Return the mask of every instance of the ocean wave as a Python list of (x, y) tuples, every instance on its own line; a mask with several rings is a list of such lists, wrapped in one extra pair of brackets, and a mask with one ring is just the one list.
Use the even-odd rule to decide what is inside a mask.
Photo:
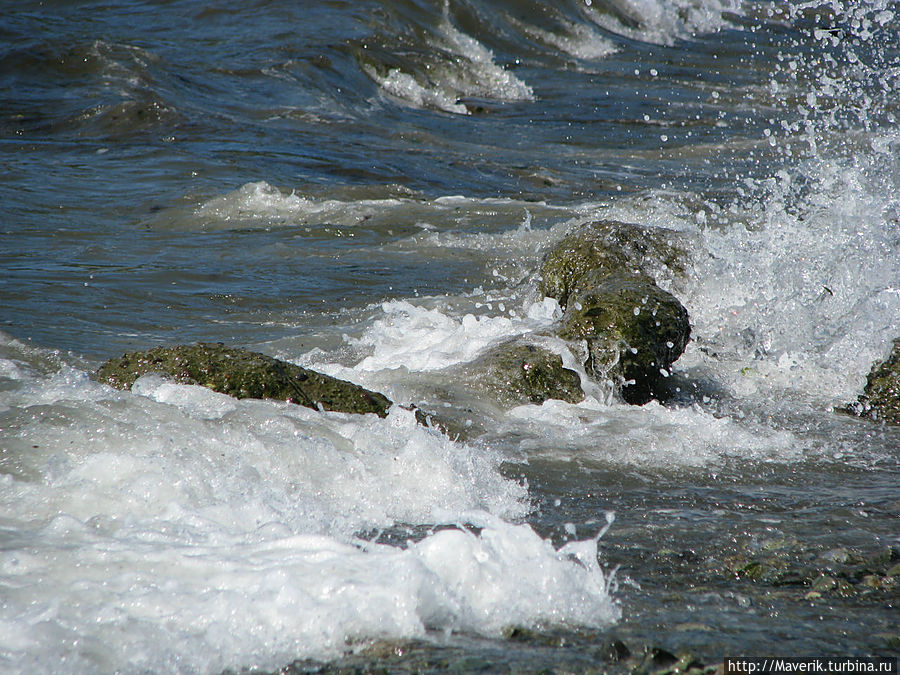
[(612, 33), (640, 41), (663, 45), (672, 45), (678, 40), (691, 38), (703, 33), (715, 32), (730, 25), (728, 17), (741, 11), (741, 0), (584, 0), (584, 14), (593, 22)]
[[(526, 487), (501, 476), (496, 452), (459, 443), (416, 423), (414, 413), (395, 407), (386, 419), (320, 412), (284, 403), (236, 400), (194, 385), (177, 385), (152, 375), (139, 379), (131, 392), (118, 392), (89, 380), (84, 372), (70, 366), (43, 376), (28, 363), (36, 354), (11, 343), (0, 368), (4, 382), (0, 415), (5, 440), (0, 472), (0, 506), (6, 514), (0, 580), (7, 590), (1, 612), (0, 657), (8, 672), (54, 672), (62, 661), (67, 672), (112, 672), (126, 667), (169, 672), (216, 672), (239, 663), (256, 663), (274, 669), (299, 657), (335, 658), (359, 641), (421, 637), (453, 630), (497, 637), (506, 626), (544, 623), (604, 626), (621, 615), (598, 561), (596, 540), (573, 542), (558, 550), (527, 525), (516, 524), (529, 510)], [(424, 536), (401, 547), (376, 544), (360, 534), (398, 523), (428, 526)], [(54, 585), (29, 583), (37, 577), (55, 579)]]
[(470, 114), (470, 109), (462, 99), (472, 98), (499, 101), (533, 101), (534, 97), (533, 89), (506, 68), (496, 63), (494, 53), (475, 38), (465, 33), (455, 26), (450, 16), (449, 5), (445, 3), (440, 21), (435, 26), (417, 30), (412, 47), (398, 54), (397, 45), (393, 37), (381, 38), (380, 47), (365, 41), (356, 54), (363, 71), (379, 85), (384, 92), (410, 105), (436, 109), (455, 114)]

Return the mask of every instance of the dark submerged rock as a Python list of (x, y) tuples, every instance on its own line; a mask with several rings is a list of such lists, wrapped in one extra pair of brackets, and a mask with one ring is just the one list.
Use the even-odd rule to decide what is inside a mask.
[(559, 336), (571, 341), (586, 341), (587, 347), (586, 370), (599, 378), (608, 379), (619, 385), (625, 402), (643, 404), (662, 395), (661, 381), (667, 376), (671, 365), (683, 352), (690, 338), (690, 326), (688, 312), (677, 298), (657, 285), (651, 274), (662, 271), (683, 276), (685, 249), (672, 240), (677, 234), (614, 221), (600, 221), (587, 224), (563, 239), (546, 257), (542, 266), (541, 291), (559, 301), (565, 311)]
[(354, 413), (373, 413), (384, 418), (393, 403), (382, 394), (370, 391), (358, 385), (335, 378), (259, 353), (218, 344), (200, 343), (199, 344), (156, 348), (145, 351), (128, 353), (108, 361), (99, 368), (96, 374), (98, 380), (121, 389), (129, 389), (137, 378), (145, 374), (160, 373), (180, 383), (195, 384), (238, 398), (272, 399), (286, 401), (316, 409)]
[(539, 404), (549, 399), (558, 399), (577, 404), (584, 399), (580, 378), (576, 372), (564, 367), (561, 357), (537, 345), (512, 341), (501, 344), (491, 349), (466, 366), (465, 371), (476, 387), (487, 391), (504, 407), (530, 403)]
[[(754, 544), (725, 557), (720, 571), (734, 580), (782, 590), (789, 597), (811, 601), (833, 598), (854, 598), (855, 602), (875, 602), (896, 592), (898, 581), (892, 574), (892, 569), (900, 559), (900, 552), (893, 548), (886, 548), (867, 555), (859, 551), (845, 549), (821, 551), (812, 546), (796, 539), (769, 543), (760, 548)], [(696, 579), (704, 574), (691, 570)]]
[(851, 411), (861, 416), (895, 425), (900, 425), (900, 339), (895, 339), (890, 355), (884, 362), (874, 365), (867, 378), (867, 383), (864, 389), (863, 395), (859, 397), (858, 403), (850, 407)]

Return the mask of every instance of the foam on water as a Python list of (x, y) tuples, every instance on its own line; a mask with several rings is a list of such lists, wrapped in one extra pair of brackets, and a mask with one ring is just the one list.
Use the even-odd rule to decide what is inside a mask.
[(193, 213), (207, 229), (256, 226), (268, 227), (276, 225), (300, 225), (310, 223), (330, 222), (340, 224), (355, 224), (373, 211), (382, 212), (396, 210), (406, 200), (394, 199), (360, 200), (346, 201), (330, 199), (320, 200), (302, 196), (293, 191), (286, 193), (264, 181), (249, 182), (233, 191), (202, 203)]
[(467, 76), (449, 79), (450, 86), (465, 96), (476, 96), (513, 101), (530, 101), (534, 99), (534, 93), (531, 87), (507, 70), (495, 63), (493, 52), (475, 39), (455, 27), (449, 17), (449, 5), (445, 3), (443, 18), (440, 30), (446, 37), (453, 52), (472, 62), (476, 78), (474, 82)]
[[(566, 211), (565, 207), (508, 198), (473, 198), (451, 195), (431, 199), (409, 196), (362, 199), (352, 195), (328, 198), (300, 194), (297, 190), (284, 190), (265, 181), (252, 181), (226, 193), (206, 200), (188, 211), (174, 209), (166, 214), (167, 224), (160, 223), (159, 227), (172, 227), (173, 220), (179, 229), (223, 230), (286, 227), (327, 224), (350, 228), (362, 225), (392, 231), (404, 228), (428, 232), (435, 230), (435, 223), (454, 223), (463, 227), (483, 224), (488, 215), (501, 224), (505, 218), (514, 223), (526, 213), (533, 213), (537, 216), (555, 216)], [(422, 243), (421, 239), (414, 239), (414, 246)], [(382, 191), (390, 192), (390, 186)]]
[[(139, 379), (132, 393), (120, 394), (86, 379), (82, 372), (69, 369), (46, 379), (27, 380), (23, 387), (6, 395), (4, 470), (19, 477), (47, 480), (64, 489), (50, 495), (61, 511), (80, 518), (92, 517), (92, 500), (109, 487), (109, 508), (118, 509), (117, 516), (138, 516), (156, 503), (189, 503), (223, 526), (240, 530), (283, 518), (292, 529), (345, 535), (363, 527), (386, 526), (396, 521), (431, 522), (438, 507), (442, 513), (481, 508), (508, 517), (521, 517), (527, 508), (524, 488), (500, 477), (496, 470), (499, 456), (474, 450), (416, 424), (413, 413), (398, 408), (386, 419), (320, 413), (298, 406), (257, 401), (239, 401), (197, 386), (172, 384), (152, 375)], [(108, 463), (122, 468), (122, 472), (103, 470)]]
[[(358, 546), (315, 535), (289, 535), (272, 531), (268, 540), (191, 544), (135, 536), (110, 539), (78, 521), (61, 515), (19, 543), (28, 549), (3, 553), (0, 566), (11, 587), (5, 595), (2, 658), (22, 668), (8, 672), (87, 673), (131, 671), (170, 672), (215, 672), (237, 663), (274, 669), (300, 656), (328, 657), (345, 651), (355, 642), (372, 638), (424, 637), (426, 629), (458, 629), (496, 636), (506, 625), (569, 621), (601, 626), (617, 618), (618, 610), (609, 602), (608, 583), (596, 561), (596, 549), (579, 564), (573, 563), (566, 550), (556, 551), (529, 528), (491, 519), (478, 536), (459, 529), (442, 530), (405, 550), (379, 545)], [(60, 585), (40, 591), (35, 580), (43, 576), (57, 580)]]
[[(5, 360), (0, 426), (4, 435), (0, 481), (0, 584), (5, 599), (0, 612), (0, 664), (5, 672), (218, 672), (227, 666), (279, 667), (300, 656), (335, 656), (355, 641), (425, 636), (427, 631), (458, 630), (496, 636), (505, 625), (553, 622), (599, 625), (615, 619), (618, 612), (596, 558), (576, 563), (525, 526), (513, 524), (528, 511), (526, 488), (498, 474), (499, 455), (484, 448), (476, 450), (416, 423), (413, 413), (396, 407), (386, 419), (319, 412), (288, 404), (234, 399), (197, 386), (173, 384), (153, 375), (139, 379), (132, 392), (118, 392), (88, 379), (84, 372), (70, 367), (44, 377), (16, 357)], [(356, 532), (399, 524), (471, 523), (482, 528), (479, 535), (453, 528), (437, 532), (405, 550), (356, 540)]]
[(655, 402), (636, 408), (621, 404), (613, 405), (590, 397), (578, 405), (550, 399), (541, 406), (521, 406), (510, 411), (510, 418), (502, 431), (514, 432), (523, 438), (518, 448), (529, 456), (578, 461), (583, 464), (628, 465), (652, 468), (676, 469), (693, 467), (715, 470), (734, 460), (760, 462), (795, 462), (808, 456), (796, 435), (788, 431), (771, 429), (763, 420), (746, 419), (739, 421), (717, 415), (701, 406), (665, 407)]
[(557, 303), (550, 298), (528, 305), (522, 318), (490, 315), (478, 317), (470, 313), (458, 318), (450, 316), (436, 309), (427, 309), (414, 305), (407, 301), (394, 301), (382, 304), (385, 317), (375, 321), (362, 337), (355, 341), (356, 345), (370, 349), (372, 353), (361, 361), (355, 368), (365, 371), (402, 368), (412, 371), (436, 370), (471, 360), (488, 345), (550, 326), (561, 314)]
[(387, 93), (416, 107), (427, 108), (435, 108), (447, 112), (465, 115), (470, 113), (464, 104), (457, 102), (458, 98), (454, 92), (448, 93), (439, 88), (422, 85), (415, 77), (396, 68), (390, 69), (385, 76), (381, 76), (372, 68), (366, 66), (365, 71)]
[[(894, 263), (900, 243), (896, 225), (899, 209), (896, 176), (873, 171), (882, 162), (876, 157), (861, 156), (854, 161), (819, 161), (809, 164), (806, 176), (815, 182), (801, 209), (782, 197), (791, 192), (791, 176), (784, 172), (774, 177), (767, 209), (751, 215), (751, 225), (727, 232), (707, 231), (704, 236), (710, 255), (700, 273), (711, 280), (696, 303), (695, 320), (706, 327), (705, 336), (724, 352), (721, 357), (742, 359), (756, 381), (769, 380), (769, 386), (796, 391), (834, 405), (851, 400), (858, 393), (872, 362), (884, 356), (898, 329), (896, 316), (900, 315), (900, 284)], [(871, 176), (887, 177), (889, 185), (871, 180)]]
[(599, 59), (608, 56), (616, 51), (615, 45), (595, 28), (589, 25), (581, 23), (575, 23), (560, 19), (562, 33), (523, 23), (519, 24), (522, 31), (527, 35), (543, 43), (575, 58), (589, 60)]
[(473, 37), (458, 29), (450, 19), (449, 6), (445, 3), (441, 20), (429, 51), (449, 54), (450, 58), (425, 64), (424, 71), (411, 73), (399, 67), (392, 67), (383, 72), (369, 63), (363, 65), (364, 72), (388, 94), (412, 106), (432, 108), (455, 114), (469, 114), (469, 110), (460, 99), (471, 97), (503, 101), (531, 101), (535, 99), (532, 88), (508, 70), (495, 62), (493, 52)]
[(609, 31), (635, 39), (656, 44), (671, 45), (677, 40), (691, 37), (701, 33), (715, 32), (728, 25), (726, 14), (740, 12), (741, 0), (597, 0), (584, 0), (588, 17), (597, 24)]
[[(686, 279), (664, 279), (690, 310), (694, 339), (672, 374), (685, 390), (668, 405), (626, 406), (593, 390), (580, 405), (555, 401), (513, 408), (476, 444), (464, 444), (416, 423), (414, 413), (397, 406), (386, 419), (325, 413), (283, 403), (235, 400), (208, 390), (145, 376), (126, 394), (92, 382), (83, 370), (0, 336), (0, 669), (6, 672), (220, 672), (225, 668), (278, 668), (299, 657), (331, 657), (371, 639), (438, 636), (451, 630), (496, 637), (506, 625), (603, 625), (620, 617), (593, 538), (556, 549), (522, 521), (530, 512), (528, 487), (501, 475), (502, 461), (534, 458), (691, 472), (742, 463), (754, 481), (760, 464), (853, 460), (887, 450), (896, 460), (896, 434), (859, 431), (831, 411), (859, 394), (867, 371), (900, 332), (900, 283), (895, 262), (900, 251), (900, 142), (887, 98), (896, 93), (896, 67), (853, 68), (865, 86), (839, 79), (832, 71), (792, 78), (789, 73), (814, 70), (816, 57), (785, 68), (788, 83), (773, 81), (773, 99), (802, 106), (796, 121), (777, 119), (759, 144), (787, 161), (767, 175), (735, 176), (734, 194), (717, 200), (659, 190), (606, 202), (543, 208), (560, 212), (552, 229), (498, 226), (495, 218), (463, 228), (451, 211), (493, 203), (466, 199), (313, 200), (257, 181), (205, 203), (192, 217), (205, 228), (322, 223), (355, 224), (373, 211), (423, 225), (397, 246), (495, 251), (499, 261), (480, 289), (465, 297), (398, 299), (368, 308), (369, 317), (344, 344), (356, 360), (322, 364), (325, 370), (358, 382), (379, 382), (402, 392), (404, 371), (430, 374), (468, 362), (496, 342), (546, 330), (560, 317), (557, 303), (538, 297), (532, 277), (541, 253), (572, 224), (601, 216), (674, 229), (696, 240)], [(531, 101), (532, 89), (496, 63), (492, 52), (454, 26), (445, 10), (438, 47), (451, 57), (430, 80), (398, 68), (370, 75), (387, 92), (410, 104), (463, 114), (462, 96)], [(597, 0), (585, 10), (604, 29), (644, 41), (669, 45), (696, 32), (720, 30), (739, 3), (722, 0), (617, 0), (604, 6)], [(896, 18), (891, 5), (879, 0), (860, 9), (851, 3), (827, 2), (865, 44)], [(419, 526), (428, 534), (403, 548), (365, 541), (361, 535), (397, 525)], [(497, 200), (505, 218), (526, 208), (514, 200)], [(820, 29), (814, 39), (833, 48), (839, 33)], [(596, 58), (576, 44), (558, 47), (580, 58)], [(817, 10), (822, 3), (809, 1), (795, 10)], [(310, 353), (286, 356), (304, 362)]]

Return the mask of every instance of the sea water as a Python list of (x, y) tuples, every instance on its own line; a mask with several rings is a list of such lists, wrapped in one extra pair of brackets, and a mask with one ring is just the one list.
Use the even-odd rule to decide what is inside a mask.
[[(696, 654), (705, 661), (770, 651), (776, 641), (792, 654), (888, 653), (896, 643), (896, 589), (867, 600), (793, 597), (737, 578), (727, 570), (729, 556), (794, 547), (809, 559), (849, 548), (865, 556), (900, 544), (900, 436), (896, 429), (837, 412), (860, 395), (868, 370), (900, 335), (900, 134), (897, 127), (900, 9), (895, 1), (577, 0), (551, 4), (525, 0), (286, 3), (12, 2), (0, 14), (0, 147), (3, 171), (0, 266), (0, 671), (16, 673), (212, 673), (341, 662), (381, 642), (477, 656), (491, 668), (588, 667), (604, 638)], [(539, 260), (572, 227), (606, 217), (672, 231), (689, 244), (682, 277), (660, 266), (656, 280), (688, 307), (693, 340), (673, 368), (671, 400), (630, 407), (580, 368), (576, 346), (549, 336), (561, 308), (538, 292)], [(248, 347), (382, 391), (397, 402), (385, 420), (230, 397), (148, 374), (123, 393), (90, 378), (101, 361), (130, 350), (197, 340)], [(586, 401), (504, 407), (464, 381), (465, 365), (499, 342), (523, 336), (539, 341), (582, 375)], [(454, 420), (452, 432), (418, 424), (409, 404)], [(509, 639), (513, 629), (567, 637), (535, 644)]]

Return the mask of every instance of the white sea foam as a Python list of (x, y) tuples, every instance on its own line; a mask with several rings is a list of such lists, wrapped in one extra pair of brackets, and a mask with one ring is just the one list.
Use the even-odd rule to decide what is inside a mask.
[(375, 69), (367, 66), (364, 71), (383, 88), (385, 92), (414, 106), (425, 108), (434, 108), (456, 114), (468, 115), (468, 110), (464, 104), (458, 102), (457, 92), (448, 92), (439, 87), (422, 85), (415, 77), (396, 68), (390, 69), (385, 76), (379, 76)]
[(692, 37), (698, 34), (714, 32), (727, 25), (726, 13), (739, 13), (741, 4), (739, 0), (606, 0), (595, 5), (591, 0), (585, 0), (586, 14), (598, 25), (610, 31), (635, 39), (657, 44), (670, 45), (679, 39)]
[[(441, 31), (448, 41), (453, 51), (471, 62), (473, 69), (472, 74), (457, 72), (460, 77), (452, 77), (448, 83), (463, 95), (476, 96), (513, 101), (529, 101), (534, 99), (533, 89), (506, 69), (494, 63), (494, 53), (472, 37), (464, 33), (454, 26), (449, 17), (449, 7), (445, 4)], [(471, 75), (475, 76), (474, 82)]]
[(368, 371), (402, 368), (412, 371), (436, 370), (471, 360), (488, 345), (547, 327), (561, 315), (558, 304), (553, 299), (545, 299), (528, 305), (522, 318), (497, 315), (477, 316), (470, 314), (455, 318), (436, 309), (427, 309), (402, 300), (383, 303), (384, 318), (377, 319), (355, 343), (372, 351), (357, 366), (357, 370)]
[(522, 406), (511, 410), (508, 431), (522, 437), (518, 448), (528, 455), (609, 464), (671, 469), (690, 467), (717, 468), (732, 460), (793, 462), (805, 457), (802, 443), (789, 431), (772, 429), (763, 422), (747, 419), (740, 421), (716, 415), (699, 405), (684, 407), (665, 407), (655, 402), (639, 407), (600, 402), (590, 397), (577, 405), (551, 399), (540, 406)]
[[(320, 198), (277, 187), (265, 181), (253, 181), (205, 201), (181, 218), (176, 218), (180, 227), (202, 228), (207, 230), (267, 228), (325, 224), (351, 228), (364, 223), (369, 226), (376, 224), (387, 230), (403, 226), (426, 232), (436, 229), (432, 222), (457, 224), (461, 228), (466, 229), (490, 219), (502, 222), (507, 219), (510, 224), (520, 221), (524, 214), (533, 212), (536, 218), (555, 217), (567, 210), (563, 207), (509, 198), (470, 198), (457, 195), (442, 196), (435, 199), (418, 199), (411, 197), (395, 197), (359, 199), (354, 196), (343, 198)], [(484, 244), (496, 243), (496, 239), (489, 236)]]
[[(270, 529), (263, 538), (186, 543), (166, 534), (133, 532), (109, 538), (92, 523), (60, 516), (27, 533), (28, 548), (0, 553), (0, 568), (9, 587), (4, 599), (4, 630), (0, 637), (1, 662), (16, 666), (4, 672), (93, 673), (132, 671), (215, 673), (239, 663), (273, 670), (301, 656), (329, 657), (345, 651), (349, 643), (375, 638), (422, 637), (428, 629), (460, 629), (495, 637), (506, 625), (533, 625), (537, 621), (603, 625), (618, 618), (618, 608), (609, 600), (608, 583), (596, 560), (596, 547), (579, 565), (538, 537), (528, 526), (514, 526), (492, 518), (479, 536), (457, 529), (441, 530), (406, 550), (370, 544), (361, 547), (316, 535), (291, 535)], [(36, 580), (43, 577), (57, 582), (41, 589)]]
[(526, 34), (575, 58), (588, 60), (599, 59), (616, 52), (616, 47), (611, 41), (603, 36), (596, 29), (584, 24), (579, 24), (563, 21), (563, 32), (559, 33), (539, 27), (522, 24), (521, 28)]
[[(261, 523), (284, 516), (292, 529), (346, 534), (357, 528), (381, 526), (397, 521), (430, 522), (435, 508), (463, 511), (481, 508), (512, 518), (524, 514), (524, 489), (500, 477), (496, 470), (498, 456), (457, 443), (416, 424), (413, 413), (397, 408), (386, 418), (321, 413), (298, 406), (258, 401), (238, 401), (198, 386), (174, 385), (152, 375), (137, 380), (133, 393), (117, 395), (81, 376), (59, 375), (37, 381), (6, 399), (15, 413), (4, 459), (19, 474), (53, 476), (53, 483), (78, 488), (53, 493), (59, 510), (80, 518), (90, 518), (92, 490), (84, 481), (97, 481), (97, 492), (111, 488), (110, 501), (121, 499), (129, 514), (136, 516), (155, 503), (190, 503), (196, 497), (215, 514), (233, 509)], [(110, 461), (121, 467), (130, 477), (102, 470)], [(64, 500), (88, 499), (81, 507)], [(234, 518), (222, 524), (242, 529)]]
[(458, 29), (449, 18), (449, 7), (445, 4), (434, 47), (438, 53), (444, 52), (454, 55), (452, 59), (441, 59), (425, 64), (424, 73), (409, 73), (400, 68), (391, 68), (382, 74), (373, 66), (366, 64), (363, 69), (385, 92), (415, 107), (428, 107), (456, 114), (468, 114), (469, 110), (459, 99), (470, 97), (504, 101), (534, 101), (533, 89), (507, 69), (495, 62), (493, 52), (471, 36)]
[(237, 189), (202, 203), (193, 214), (208, 229), (240, 227), (317, 224), (325, 222), (343, 225), (353, 225), (370, 217), (373, 212), (391, 212), (409, 201), (394, 198), (363, 200), (318, 199), (302, 196), (293, 191), (285, 192), (264, 181), (248, 182)]
[[(152, 375), (138, 379), (132, 392), (115, 392), (71, 368), (50, 376), (31, 375), (17, 365), (15, 386), (3, 392), (0, 422), (4, 435), (0, 482), (0, 570), (0, 669), (9, 673), (218, 672), (224, 668), (255, 665), (275, 669), (300, 656), (334, 657), (356, 640), (425, 636), (427, 630), (461, 630), (495, 636), (505, 625), (550, 622), (601, 625), (619, 616), (596, 558), (576, 564), (524, 525), (511, 524), (528, 511), (526, 488), (498, 474), (499, 455), (485, 448), (475, 449), (416, 424), (413, 413), (395, 407), (386, 419), (320, 412), (288, 404), (235, 399), (195, 386), (177, 385)], [(483, 528), (479, 536), (454, 529), (436, 532), (406, 550), (356, 541), (353, 533), (396, 523), (470, 523)]]
[(748, 226), (705, 230), (703, 237), (710, 255), (697, 274), (706, 281), (691, 299), (699, 332), (725, 360), (741, 367), (739, 380), (750, 380), (764, 393), (772, 387), (795, 391), (831, 406), (854, 399), (872, 362), (884, 356), (890, 343), (900, 330), (900, 284), (894, 264), (900, 245), (896, 224), (900, 208), (897, 186), (900, 175), (890, 156), (861, 154), (852, 160), (814, 160), (804, 166), (808, 195), (798, 198), (791, 174), (782, 171), (764, 184), (767, 208), (747, 210)]

